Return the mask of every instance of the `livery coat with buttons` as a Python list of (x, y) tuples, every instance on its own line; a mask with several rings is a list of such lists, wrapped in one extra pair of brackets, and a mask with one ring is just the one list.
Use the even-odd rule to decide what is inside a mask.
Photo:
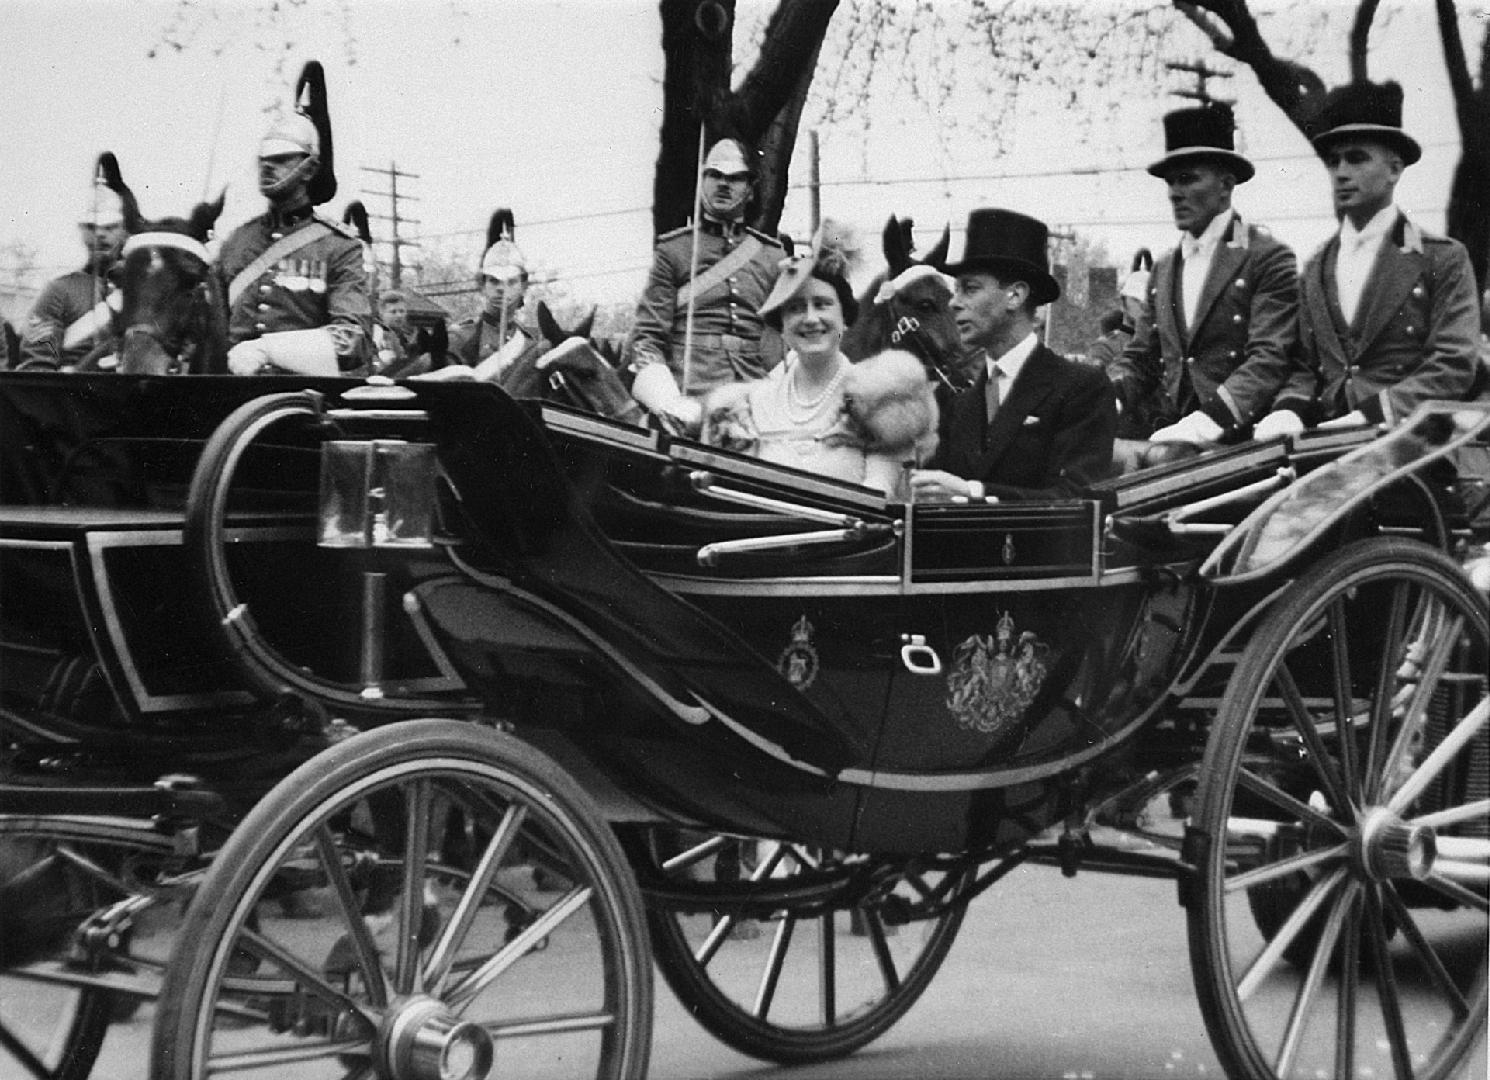
[(1249, 225), (1236, 213), (1217, 245), (1196, 308), (1195, 326), (1186, 325), (1180, 293), (1182, 261), (1177, 248), (1160, 257), (1151, 276), (1149, 302), (1121, 359), (1109, 370), (1125, 415), (1160, 395), (1155, 428), (1166, 425), (1199, 408), (1233, 437), (1265, 414), (1293, 371), (1298, 299), (1297, 260), (1292, 250), (1258, 226)]
[(1337, 234), (1308, 261), (1301, 278), (1300, 338), (1302, 361), (1276, 406), (1292, 409), (1311, 424), (1360, 411), (1371, 423), (1396, 423), (1423, 400), (1461, 400), (1471, 389), (1476, 375), (1479, 321), (1474, 278), (1466, 249), (1454, 240), (1425, 233), (1401, 214), (1381, 246), (1365, 283), (1353, 323), (1346, 325), (1339, 306), (1335, 270), (1339, 241)]
[[(693, 279), (693, 228), (683, 227), (661, 235), (656, 242), (653, 262), (637, 311), (626, 359), (635, 366), (666, 360), (680, 386), (688, 393), (701, 394), (720, 385), (762, 377), (780, 359), (777, 348), (761, 349), (765, 327), (758, 312), (774, 285), (784, 253), (777, 240), (739, 223), (724, 223), (705, 217), (698, 231), (697, 279)], [(704, 279), (712, 268), (747, 243), (756, 250), (726, 277), (693, 297), (693, 354), (685, 387), (683, 365), (688, 313), (687, 297), (679, 292), (690, 280)]]
[(941, 415), (939, 448), (928, 466), (984, 483), (986, 494), (1002, 498), (1046, 499), (1071, 497), (1110, 473), (1117, 419), (1113, 388), (1101, 369), (1064, 358), (1042, 345), (1028, 357), (990, 424), (986, 418), (987, 364), (974, 385), (954, 396)]
[(362, 360), (370, 330), (372, 309), (361, 243), (339, 225), (310, 213), (308, 209), (283, 220), (269, 213), (250, 220), (234, 231), (222, 245), (217, 266), (225, 291), (236, 276), (280, 238), (319, 223), (327, 232), (269, 267), (244, 289), (229, 311), (229, 342), (234, 344), (270, 333), (324, 327), (332, 328), (342, 368), (356, 367)]

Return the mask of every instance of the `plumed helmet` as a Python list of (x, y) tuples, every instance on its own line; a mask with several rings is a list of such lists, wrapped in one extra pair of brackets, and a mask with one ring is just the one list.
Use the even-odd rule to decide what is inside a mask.
[(123, 225), (124, 221), (124, 205), (121, 196), (110, 188), (100, 179), (96, 179), (90, 186), (90, 190), (85, 194), (78, 220), (80, 224), (102, 227)]
[(265, 157), (301, 153), (318, 158), (320, 150), (319, 134), (312, 120), (302, 113), (292, 112), (278, 116), (263, 136), (259, 149), (259, 157)]
[(753, 177), (755, 172), (743, 144), (732, 138), (723, 138), (714, 143), (706, 155), (702, 167), (705, 172), (716, 172), (725, 176), (747, 174)]
[(507, 208), (500, 208), (493, 213), (489, 223), (487, 233), (487, 246), (482, 259), (479, 274), (483, 277), (505, 277), (504, 268), (514, 267), (526, 275), (528, 269), (524, 255), (514, 242), (515, 220), (512, 211)]
[(279, 114), (260, 142), (259, 157), (298, 153), (308, 155), (304, 171), (298, 170), (293, 180), (305, 175), (310, 205), (321, 205), (336, 196), (337, 184), (334, 169), (333, 145), (323, 66), (318, 61), (308, 61), (295, 85), (295, 111)]
[(1120, 297), (1132, 298), (1146, 303), (1147, 298), (1153, 263), (1151, 252), (1146, 248), (1140, 248), (1134, 257), (1131, 271), (1125, 279), (1119, 293)]

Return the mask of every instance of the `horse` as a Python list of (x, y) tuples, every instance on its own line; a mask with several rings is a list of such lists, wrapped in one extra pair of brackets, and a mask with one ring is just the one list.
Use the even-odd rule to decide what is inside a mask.
[(883, 232), (883, 247), (888, 270), (874, 279), (859, 301), (860, 316), (845, 334), (840, 348), (854, 362), (892, 348), (908, 351), (920, 359), (932, 381), (947, 392), (962, 390), (973, 383), (977, 369), (970, 370), (956, 323), (949, 308), (953, 288), (944, 273), (951, 231), (945, 228), (941, 238), (923, 260), (912, 259), (911, 220), (890, 217)]
[(125, 374), (223, 374), (227, 372), (227, 306), (206, 243), (225, 202), (225, 190), (215, 201), (198, 203), (187, 217), (143, 218), (134, 194), (122, 178), (116, 156), (107, 151), (99, 157), (98, 170), (107, 186), (121, 197), (127, 238), (122, 249), (120, 285), (122, 304), (112, 318), (118, 343), (118, 372)]

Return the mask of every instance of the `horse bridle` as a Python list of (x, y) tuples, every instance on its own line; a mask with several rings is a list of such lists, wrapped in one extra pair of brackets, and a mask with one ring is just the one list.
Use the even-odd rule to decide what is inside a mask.
[(939, 382), (955, 393), (967, 388), (972, 382), (955, 369), (945, 365), (937, 357), (937, 350), (924, 329), (921, 320), (912, 312), (903, 309), (902, 289), (919, 277), (942, 273), (928, 264), (917, 263), (885, 282), (875, 297), (875, 302), (887, 304), (892, 320), (889, 338), (891, 347), (903, 348), (917, 356)]
[[(210, 278), (211, 256), (202, 242), (184, 234), (161, 231), (148, 231), (131, 235), (124, 244), (120, 254), (121, 261), (135, 251), (144, 249), (169, 248), (182, 252), (199, 261), (206, 274), (192, 290), (188, 326), (197, 321), (197, 316), (210, 307)], [(170, 374), (178, 374), (187, 370), (202, 342), (188, 340), (185, 333), (168, 334), (154, 321), (131, 324), (119, 333), (121, 344), (132, 335), (142, 334), (152, 338), (171, 361)]]

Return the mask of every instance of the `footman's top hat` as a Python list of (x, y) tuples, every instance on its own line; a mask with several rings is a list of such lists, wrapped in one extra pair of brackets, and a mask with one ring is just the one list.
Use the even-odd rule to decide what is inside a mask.
[(1401, 128), (1403, 89), (1395, 82), (1381, 83), (1355, 82), (1331, 89), (1306, 127), (1316, 151), (1322, 153), (1339, 140), (1353, 138), (1364, 138), (1380, 142), (1401, 154), (1405, 164), (1413, 164), (1421, 158), (1421, 146)]
[(1163, 117), (1166, 152), (1164, 156), (1149, 166), (1148, 173), (1161, 178), (1178, 165), (1189, 162), (1206, 161), (1222, 165), (1234, 174), (1238, 183), (1246, 182), (1256, 173), (1253, 165), (1242, 155), (1236, 152), (1234, 143), (1235, 125), (1232, 109), (1223, 103), (1210, 103), (1200, 106), (1172, 111)]
[(1034, 218), (1012, 211), (1000, 209), (978, 209), (969, 213), (964, 251), (960, 262), (945, 269), (954, 276), (976, 269), (985, 269), (1001, 277), (1007, 273), (1011, 280), (1022, 280), (1029, 284), (1036, 304), (1051, 303), (1060, 296), (1060, 286), (1048, 269), (1048, 231), (1045, 224)]

